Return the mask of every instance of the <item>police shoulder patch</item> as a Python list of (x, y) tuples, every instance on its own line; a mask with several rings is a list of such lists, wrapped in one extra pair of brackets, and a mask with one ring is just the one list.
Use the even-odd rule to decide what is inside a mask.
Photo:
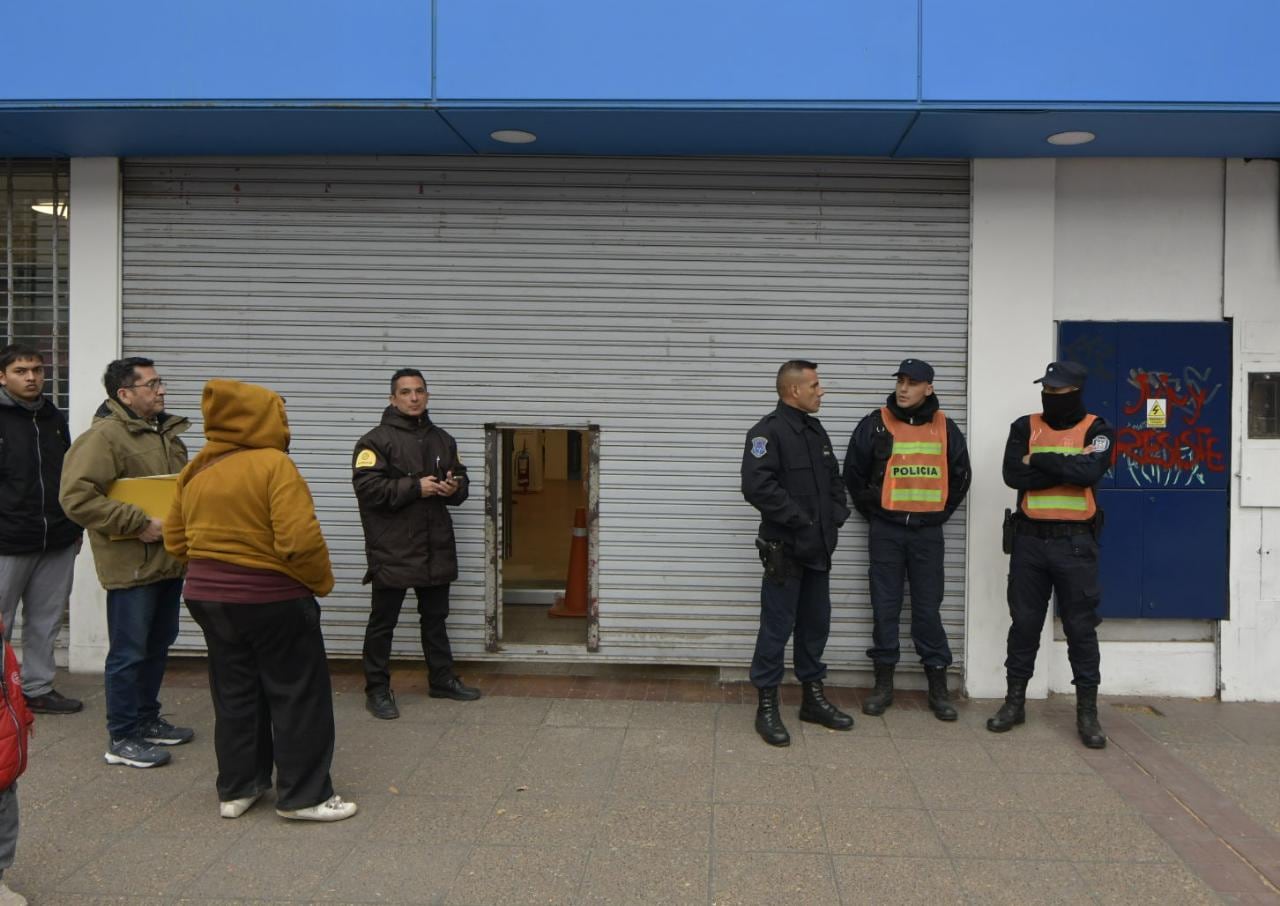
[(1110, 446), (1110, 440), (1104, 435), (1098, 435), (1094, 440), (1092, 444), (1093, 451), (1096, 453), (1102, 453), (1107, 451)]
[(377, 457), (373, 450), (365, 448), (359, 451), (355, 463), (355, 468), (370, 468), (377, 464)]
[(767, 437), (760, 436), (752, 438), (750, 452), (756, 458), (763, 458), (767, 452)]

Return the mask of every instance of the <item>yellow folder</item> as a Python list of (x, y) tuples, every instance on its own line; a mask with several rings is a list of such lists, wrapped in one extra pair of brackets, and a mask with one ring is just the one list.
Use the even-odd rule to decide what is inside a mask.
[[(150, 517), (163, 520), (168, 514), (176, 492), (176, 483), (179, 475), (171, 474), (118, 479), (112, 483), (107, 494), (109, 498), (140, 507)], [(124, 536), (113, 536), (110, 540), (123, 540)]]

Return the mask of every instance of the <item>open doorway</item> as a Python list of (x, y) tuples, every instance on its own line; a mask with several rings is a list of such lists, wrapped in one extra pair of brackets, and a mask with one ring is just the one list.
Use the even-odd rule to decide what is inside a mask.
[(598, 429), (594, 426), (540, 426), (490, 425), (486, 427), (486, 466), (487, 470), (486, 539), (489, 568), (486, 599), (486, 647), (492, 651), (562, 652), (598, 649), (598, 611), (596, 605), (596, 556)]

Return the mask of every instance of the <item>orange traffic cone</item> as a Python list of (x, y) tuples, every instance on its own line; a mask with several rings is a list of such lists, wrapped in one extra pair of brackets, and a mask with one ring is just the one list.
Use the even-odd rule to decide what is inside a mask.
[(575, 513), (565, 595), (557, 595), (555, 604), (548, 611), (548, 617), (587, 617), (588, 536), (586, 525), (586, 513), (584, 508), (577, 508)]

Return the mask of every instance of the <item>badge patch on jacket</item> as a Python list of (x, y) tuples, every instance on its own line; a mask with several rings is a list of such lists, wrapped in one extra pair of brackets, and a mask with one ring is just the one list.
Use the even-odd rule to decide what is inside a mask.
[(356, 469), (373, 467), (377, 462), (376, 454), (370, 449), (365, 449), (359, 450), (355, 463)]
[(756, 458), (762, 458), (766, 455), (767, 449), (767, 437), (756, 437), (751, 440), (751, 445), (750, 452)]

